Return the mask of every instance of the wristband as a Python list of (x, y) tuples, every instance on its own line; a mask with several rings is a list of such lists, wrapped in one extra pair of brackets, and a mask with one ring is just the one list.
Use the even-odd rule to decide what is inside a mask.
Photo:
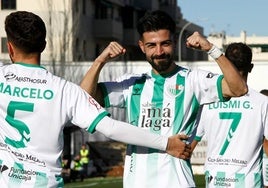
[(222, 54), (223, 56), (223, 53), (219, 48), (214, 45), (213, 45), (211, 49), (207, 52), (208, 54), (209, 56), (210, 54), (210, 58), (211, 56), (214, 60), (218, 59)]

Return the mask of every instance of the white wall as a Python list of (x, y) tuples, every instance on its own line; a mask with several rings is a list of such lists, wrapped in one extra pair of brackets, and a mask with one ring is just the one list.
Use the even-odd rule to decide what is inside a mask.
[[(123, 74), (129, 72), (138, 73), (142, 73), (151, 70), (149, 63), (144, 61), (130, 61), (128, 62), (110, 62), (106, 64), (102, 71), (100, 75), (100, 81), (108, 81), (114, 79)], [(248, 80), (248, 85), (254, 89), (258, 91), (265, 88), (268, 89), (268, 61), (257, 61), (251, 62), (255, 65), (251, 73), (249, 73)], [(70, 80), (76, 83), (79, 83), (83, 76), (92, 64), (92, 62), (82, 62), (77, 63), (72, 63), (67, 66), (66, 64), (65, 75), (66, 79)], [(184, 62), (178, 63), (182, 66), (201, 69), (206, 70), (217, 73), (221, 73), (217, 63), (208, 61), (203, 62)], [(51, 70), (51, 66), (45, 63), (44, 66)]]
[[(267, 82), (268, 76), (268, 60), (266, 61), (253, 61), (254, 66), (251, 73), (249, 73), (248, 78), (248, 85), (252, 88), (258, 91), (265, 88), (268, 89), (268, 80)], [(188, 63), (184, 62), (180, 65), (187, 66), (194, 68), (198, 68), (212, 71), (212, 72), (221, 73), (221, 72), (217, 64), (218, 63), (206, 61), (208, 62), (202, 62)]]

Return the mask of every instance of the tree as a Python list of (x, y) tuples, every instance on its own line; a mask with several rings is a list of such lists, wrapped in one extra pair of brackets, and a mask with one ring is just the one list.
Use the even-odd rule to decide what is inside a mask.
[(50, 56), (50, 60), (52, 64), (52, 72), (57, 75), (63, 77), (65, 76), (65, 68), (66, 63), (73, 61), (72, 53), (73, 49), (73, 36), (77, 27), (79, 21), (77, 16), (74, 20), (74, 15), (80, 15), (73, 13), (73, 0), (62, 0), (58, 1), (48, 0), (46, 1), (48, 10), (47, 36), (49, 52)]

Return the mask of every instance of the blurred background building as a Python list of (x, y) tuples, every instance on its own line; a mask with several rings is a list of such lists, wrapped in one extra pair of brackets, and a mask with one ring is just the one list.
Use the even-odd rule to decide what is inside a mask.
[[(1, 60), (4, 61), (8, 58), (7, 50), (5, 44), (6, 41), (4, 29), (4, 19), (9, 13), (15, 10), (22, 10), (31, 11), (37, 14), (45, 21), (47, 28), (47, 39), (48, 45), (42, 56), (42, 61), (53, 62), (69, 62), (92, 61), (103, 49), (111, 41), (118, 41), (127, 48), (128, 52), (124, 57), (126, 61), (129, 60), (135, 61), (144, 59), (143, 55), (138, 47), (137, 43), (139, 38), (136, 28), (137, 21), (147, 11), (159, 9), (167, 12), (177, 23), (177, 36), (188, 21), (183, 19), (180, 9), (177, 5), (177, 0), (87, 0), (26, 0), (1, 0), (0, 23), (1, 50), (0, 53)], [(182, 45), (182, 60), (192, 61), (198, 59), (206, 60), (207, 56), (200, 52), (190, 50), (186, 49), (185, 45)], [(188, 36), (194, 31), (198, 31), (203, 35), (203, 28), (193, 23), (183, 30), (183, 36), (179, 42), (184, 44), (187, 34)]]
[[(4, 64), (10, 62), (6, 44), (7, 40), (4, 28), (4, 20), (7, 15), (14, 11), (21, 10), (33, 12), (41, 17), (45, 22), (47, 29), (47, 46), (45, 50), (42, 54), (42, 64), (44, 65), (56, 75), (62, 76), (71, 81), (78, 83), (90, 64), (111, 41), (117, 41), (123, 45), (127, 50), (126, 55), (120, 60), (125, 62), (121, 64), (119, 72), (117, 67), (115, 72), (110, 69), (106, 75), (107, 79), (131, 70), (133, 66), (128, 66), (128, 61), (144, 61), (144, 56), (138, 46), (139, 37), (136, 28), (137, 21), (148, 11), (160, 9), (168, 13), (176, 22), (176, 33), (177, 43), (180, 49), (176, 51), (176, 59), (178, 59), (178, 54), (181, 54), (180, 61), (184, 61), (207, 60), (207, 55), (199, 51), (195, 51), (186, 48), (185, 43), (186, 38), (194, 31), (198, 31), (203, 35), (203, 28), (184, 19), (176, 0), (79, 0), (5, 0), (1, 0), (0, 8), (0, 62)], [(65, 152), (75, 154), (83, 143), (90, 141), (108, 140), (101, 136), (89, 135), (82, 130), (70, 128), (65, 130), (65, 141), (66, 145)], [(111, 109), (112, 113), (118, 113), (119, 119), (124, 120), (124, 113), (117, 109)], [(87, 67), (82, 70), (76, 67), (80, 64)]]
[[(258, 36), (254, 35), (252, 36), (248, 36), (246, 32), (242, 30), (240, 33), (240, 36), (228, 36), (224, 31), (217, 33), (210, 33), (207, 39), (216, 45), (224, 51), (229, 44), (233, 42), (241, 42), (246, 44), (252, 49), (253, 55), (253, 61), (263, 61), (268, 60), (268, 36)], [(209, 56), (209, 60), (213, 60), (210, 58)]]

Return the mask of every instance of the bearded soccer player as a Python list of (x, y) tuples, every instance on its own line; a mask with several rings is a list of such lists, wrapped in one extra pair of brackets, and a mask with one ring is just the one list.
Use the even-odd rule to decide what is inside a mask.
[[(127, 109), (128, 119), (133, 126), (153, 132), (160, 135), (164, 135), (185, 134), (189, 137), (193, 134), (194, 124), (198, 109), (201, 104), (219, 101), (223, 101), (234, 96), (241, 96), (247, 92), (247, 86), (237, 70), (218, 48), (197, 32), (188, 37), (186, 45), (190, 48), (202, 50), (212, 56), (218, 64), (222, 71), (223, 75), (214, 74), (208, 71), (198, 70), (193, 70), (177, 65), (174, 60), (175, 44), (176, 46), (175, 31), (176, 25), (174, 21), (167, 13), (157, 10), (146, 14), (138, 22), (137, 28), (140, 35), (139, 46), (152, 68), (149, 72), (145, 72), (140, 74), (129, 74), (123, 75), (116, 80), (104, 82), (97, 84), (99, 75), (102, 68), (109, 60), (125, 53), (126, 51), (118, 42), (111, 42), (99, 57), (94, 62), (82, 81), (80, 85), (87, 91), (102, 105), (106, 107), (119, 107)], [(124, 174), (124, 188), (162, 188), (195, 187), (190, 161), (171, 157), (160, 151), (151, 148), (132, 145), (128, 145), (125, 161)], [(187, 143), (189, 140), (181, 140)]]

